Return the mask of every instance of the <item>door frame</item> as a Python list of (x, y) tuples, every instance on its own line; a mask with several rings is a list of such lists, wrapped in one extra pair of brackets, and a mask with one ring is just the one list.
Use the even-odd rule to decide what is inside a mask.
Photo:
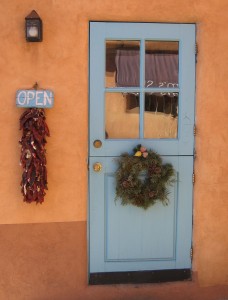
[[(90, 270), (89, 266), (90, 262), (88, 259), (88, 264), (89, 284), (95, 285), (98, 284), (104, 284), (127, 283), (139, 283), (162, 282), (174, 281), (187, 280), (191, 280), (191, 268), (183, 269), (169, 270), (171, 269), (164, 270), (142, 271), (120, 272), (102, 272), (90, 274)], [(88, 211), (88, 247), (90, 242), (90, 200), (89, 198)], [(89, 121), (89, 158), (90, 156), (90, 146), (91, 142), (90, 137), (90, 118)], [(178, 24), (176, 23), (153, 23), (149, 22), (146, 24)], [(89, 116), (90, 114), (90, 91), (89, 93)], [(194, 118), (195, 116), (195, 95), (194, 97)], [(90, 257), (90, 246), (88, 249), (88, 257)], [(110, 23), (128, 23), (126, 22), (107, 22)], [(88, 163), (90, 170), (91, 168), (90, 163), (88, 157)], [(194, 154), (194, 146), (193, 148), (193, 153), (191, 153), (192, 157)], [(141, 24), (145, 23), (136, 22), (134, 23)], [(90, 57), (90, 46), (89, 48), (89, 59)], [(89, 73), (90, 71), (90, 60), (89, 62)], [(193, 208), (193, 198), (192, 200), (192, 210)], [(105, 22), (97, 22), (100, 23), (107, 23)], [(184, 24), (183, 22), (178, 25)], [(196, 24), (190, 23), (195, 26)], [(135, 22), (129, 22), (130, 24)], [(90, 85), (90, 79), (89, 81), (89, 87)], [(193, 230), (193, 224), (192, 226), (192, 232)], [(191, 253), (188, 254), (191, 256)], [(194, 165), (194, 158), (193, 163)], [(89, 190), (89, 184), (88, 187)], [(192, 216), (193, 219), (193, 213)]]

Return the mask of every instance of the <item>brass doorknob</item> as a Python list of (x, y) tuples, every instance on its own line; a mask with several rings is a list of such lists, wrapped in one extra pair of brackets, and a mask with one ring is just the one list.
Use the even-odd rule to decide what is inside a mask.
[(94, 162), (93, 169), (95, 172), (100, 172), (102, 169), (102, 164), (98, 162), (96, 162), (95, 164)]
[(96, 140), (93, 142), (93, 146), (96, 148), (101, 148), (102, 147), (102, 143), (101, 140)]

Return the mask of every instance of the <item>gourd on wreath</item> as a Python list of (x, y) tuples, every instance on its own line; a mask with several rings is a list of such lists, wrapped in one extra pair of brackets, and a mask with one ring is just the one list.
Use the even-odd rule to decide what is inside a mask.
[(154, 204), (158, 201), (162, 202), (164, 205), (168, 205), (168, 186), (172, 184), (175, 180), (174, 178), (175, 172), (173, 166), (170, 164), (162, 164), (161, 156), (151, 150), (147, 150), (144, 146), (138, 145), (134, 150), (134, 154), (130, 155), (127, 153), (122, 154), (118, 162), (119, 166), (115, 174), (116, 180), (116, 199), (120, 198), (122, 206), (129, 204), (146, 209)]

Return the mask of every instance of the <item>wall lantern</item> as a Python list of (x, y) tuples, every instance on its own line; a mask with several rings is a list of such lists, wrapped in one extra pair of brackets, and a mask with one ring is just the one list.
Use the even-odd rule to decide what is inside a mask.
[(26, 40), (29, 42), (41, 42), (42, 40), (42, 21), (41, 19), (35, 10), (33, 10), (25, 19), (26, 24), (25, 25)]

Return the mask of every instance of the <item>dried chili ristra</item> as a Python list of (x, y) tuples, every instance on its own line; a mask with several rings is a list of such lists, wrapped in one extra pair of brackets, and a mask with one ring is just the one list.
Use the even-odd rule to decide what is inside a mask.
[(21, 145), (21, 157), (20, 161), (23, 168), (23, 171), (21, 183), (21, 191), (24, 197), (24, 201), (30, 203), (34, 201), (37, 203), (41, 203), (44, 201), (45, 191), (48, 189), (47, 186), (46, 154), (45, 146), (46, 142), (46, 136), (50, 136), (48, 127), (45, 121), (45, 114), (44, 109), (34, 108), (30, 108), (21, 115), (20, 120), (20, 128), (22, 131), (22, 137), (19, 142)]

